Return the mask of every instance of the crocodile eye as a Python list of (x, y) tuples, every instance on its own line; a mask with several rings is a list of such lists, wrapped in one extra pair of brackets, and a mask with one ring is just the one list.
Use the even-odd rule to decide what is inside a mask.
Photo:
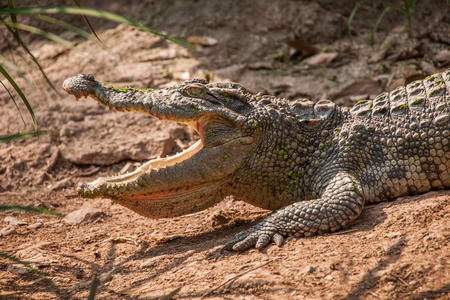
[(194, 96), (198, 95), (202, 93), (203, 89), (200, 87), (192, 86), (194, 87), (190, 87), (189, 90), (190, 94), (194, 95)]

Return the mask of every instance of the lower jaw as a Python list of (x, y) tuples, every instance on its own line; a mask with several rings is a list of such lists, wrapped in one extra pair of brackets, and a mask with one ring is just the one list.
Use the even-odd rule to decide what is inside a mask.
[(147, 203), (151, 206), (153, 202), (154, 203), (159, 201), (164, 202), (170, 202), (174, 199), (181, 199), (189, 196), (193, 194), (198, 193), (201, 189), (203, 185), (199, 185), (195, 186), (189, 186), (171, 189), (166, 191), (160, 191), (152, 193), (148, 193), (131, 195), (124, 197), (119, 198), (134, 200), (143, 202), (141, 204)]
[(218, 182), (212, 182), (190, 187), (184, 187), (177, 189), (167, 191), (163, 191), (149, 194), (140, 194), (118, 197), (113, 201), (145, 217), (157, 219), (162, 218), (174, 217), (194, 213), (205, 209), (213, 205), (221, 200), (219, 193)]

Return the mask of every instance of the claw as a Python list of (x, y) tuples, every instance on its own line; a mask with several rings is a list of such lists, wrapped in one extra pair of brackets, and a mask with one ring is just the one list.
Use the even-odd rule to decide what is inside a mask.
[(241, 232), (235, 235), (233, 239), (229, 242), (225, 244), (221, 250), (221, 252), (228, 250), (240, 251), (244, 251), (252, 247), (254, 247), (259, 250), (267, 246), (272, 240), (279, 248), (284, 243), (284, 238), (276, 224), (272, 219), (277, 216), (275, 214), (270, 216), (263, 221), (246, 231)]
[(231, 241), (227, 243), (220, 249), (220, 253), (223, 253), (225, 251), (229, 251), (233, 250), (233, 247), (235, 243), (232, 241)]
[(260, 223), (256, 226), (249, 229), (249, 230), (241, 232), (235, 235), (233, 239), (222, 247), (220, 251), (223, 253), (223, 251), (244, 251), (254, 246), (257, 249), (261, 249), (265, 247), (272, 241), (278, 246), (281, 247), (284, 241), (284, 237), (273, 228), (269, 229)]
[(250, 235), (242, 241), (235, 244), (232, 249), (235, 251), (240, 251), (238, 252), (244, 251), (256, 245), (257, 243), (257, 237), (255, 236)]
[(260, 249), (261, 249), (267, 245), (268, 245), (271, 240), (271, 236), (267, 234), (263, 234), (258, 237), (257, 238), (256, 245), (255, 243), (255, 248), (259, 250)]

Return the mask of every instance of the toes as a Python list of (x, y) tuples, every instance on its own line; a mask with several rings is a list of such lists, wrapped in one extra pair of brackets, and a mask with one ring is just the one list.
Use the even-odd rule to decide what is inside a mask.
[(250, 235), (242, 241), (235, 244), (232, 248), (233, 250), (238, 251), (244, 251), (254, 246), (256, 246), (255, 245), (257, 241), (257, 237)]
[(234, 247), (235, 243), (234, 241), (231, 241), (227, 243), (220, 249), (221, 254), (222, 253), (225, 251), (229, 251), (233, 250), (233, 245)]
[(247, 243), (245, 241), (247, 237), (252, 233), (249, 229), (248, 231), (244, 231), (237, 234), (234, 237), (231, 241), (227, 243), (221, 248), (221, 252), (225, 251), (229, 251), (233, 250), (238, 251), (242, 251), (252, 246), (248, 246), (247, 248), (244, 248)]
[(284, 238), (281, 234), (277, 233), (275, 233), (272, 238), (272, 239), (275, 243), (277, 246), (281, 247), (284, 242)]
[(275, 242), (277, 246), (282, 246), (284, 241), (284, 237), (275, 230), (271, 229), (256, 227), (256, 226), (248, 230), (237, 234), (236, 234), (232, 241), (228, 242), (221, 248), (221, 252), (228, 250), (239, 251), (244, 251), (250, 248), (254, 247), (257, 249), (261, 249), (268, 245), (271, 241)]
[(261, 249), (267, 245), (268, 245), (271, 240), (271, 236), (267, 234), (260, 234), (258, 238), (255, 247), (257, 249)]

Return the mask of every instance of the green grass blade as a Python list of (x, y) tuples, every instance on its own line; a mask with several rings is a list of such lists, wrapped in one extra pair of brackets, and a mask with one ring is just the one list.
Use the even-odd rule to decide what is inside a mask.
[(172, 291), (168, 294), (163, 297), (162, 300), (169, 300), (174, 299), (173, 297), (177, 294), (178, 294), (181, 289), (181, 287), (180, 287), (178, 288), (177, 288)]
[(54, 215), (60, 217), (64, 217), (64, 215), (53, 211), (48, 209), (43, 208), (39, 208), (30, 206), (16, 206), (13, 205), (9, 206), (0, 206), (0, 211), (10, 210), (17, 211), (21, 211), (34, 212), (44, 214)]
[[(31, 88), (36, 89), (34, 85), (15, 64), (11, 62), (5, 57), (0, 54), (0, 61), (9, 68), (15, 71), (18, 76), (24, 79)], [(22, 40), (18, 37), (20, 45), (21, 45), (30, 56), (32, 59), (37, 65), (39, 69), (43, 74), (45, 79), (49, 82), (50, 86), (54, 88), (50, 81), (49, 81), (42, 68), (34, 56), (29, 50), (28, 48)], [(7, 43), (9, 48), (12, 49), (14, 48), (7, 38), (6, 37), (2, 31), (3, 40), (4, 38), (5, 43)], [(14, 36), (14, 28), (5, 25), (5, 26)], [(8, 24), (3, 20), (0, 16), (0, 24)], [(20, 54), (18, 55), (22, 57)]]
[(4, 136), (0, 136), (0, 143), (7, 142), (9, 142), (13, 140), (27, 138), (34, 137), (38, 137), (42, 135), (50, 134), (50, 131), (38, 131), (36, 132), (24, 132), (10, 135)]
[[(14, 49), (15, 47), (8, 39), (5, 34), (5, 31), (1, 30), (0, 33), (3, 39), (4, 43), (9, 47), (6, 48), (10, 49)], [(0, 16), (0, 20), (3, 20), (2, 16), (1, 18)], [(11, 29), (9, 28), (8, 28), (9, 30)]]
[[(53, 90), (58, 96), (59, 94), (59, 93), (49, 79), (38, 61), (28, 48), (24, 42), (19, 38), (19, 40), (20, 44), (23, 48), (28, 54), (36, 65), (47, 83)], [(13, 34), (14, 34), (13, 28), (6, 26), (7, 29)], [(0, 23), (5, 24), (7, 23), (3, 21), (4, 20), (0, 18)], [(27, 84), (28, 83), (32, 86), (33, 86), (29, 80), (27, 80)], [(20, 76), (23, 77), (25, 75), (21, 76), (20, 73), (24, 74), (21, 72), (17, 74)], [(6, 38), (7, 37), (3, 38), (6, 39)]]
[(50, 80), (47, 76), (45, 72), (40, 64), (36, 58), (31, 52), (23, 41), (22, 42), (22, 46), (31, 58), (32, 60), (38, 68), (41, 74), (44, 78), (47, 83), (54, 92), (58, 95), (60, 95), (58, 91), (54, 86)]
[(87, 300), (94, 300), (96, 295), (98, 286), (100, 285), (100, 281), (96, 275), (94, 275), (90, 288), (90, 292), (87, 298)]
[(348, 20), (347, 27), (348, 35), (351, 42), (352, 40), (351, 29), (351, 25), (352, 23), (356, 12), (359, 7), (360, 6), (366, 2), (366, 0), (362, 0), (356, 4), (351, 13)]
[(1, 257), (12, 260), (13, 261), (16, 263), (22, 264), (32, 272), (40, 277), (41, 277), (49, 284), (58, 290), (58, 288), (55, 284), (51, 279), (47, 277), (49, 275), (36, 269), (31, 266), (28, 262), (20, 260), (20, 259), (12, 255), (10, 255), (6, 253), (0, 252), (0, 257)]
[(401, 13), (407, 17), (409, 16), (407, 15), (409, 15), (407, 11), (400, 9), (401, 8), (392, 7), (391, 9), (395, 10), (396, 11)]
[(53, 18), (43, 15), (32, 15), (32, 16), (49, 23), (62, 27), (70, 31), (74, 32), (78, 34), (86, 39), (91, 39), (91, 35), (86, 31), (81, 29), (66, 22)]
[(25, 75), (15, 64), (7, 59), (7, 58), (0, 54), (0, 61), (3, 65), (12, 70), (20, 77), (24, 79), (29, 86), (34, 89), (36, 89), (36, 87), (34, 85)]
[[(88, 40), (92, 40), (96, 42), (106, 51), (109, 49), (97, 39), (93, 39), (90, 33), (66, 22), (53, 18), (40, 14), (32, 15), (32, 16), (46, 22), (59, 26), (68, 30), (74, 32)], [(46, 75), (45, 73), (36, 59), (28, 49), (22, 41), (22, 43), (24, 48), (38, 67), (47, 83), (51, 87), (55, 93), (59, 95), (58, 91), (53, 85)]]
[(86, 39), (94, 41), (101, 46), (104, 50), (108, 50), (108, 48), (98, 39), (92, 38), (91, 34), (88, 32), (70, 24), (66, 22), (40, 14), (41, 15), (32, 15), (32, 16), (44, 21), (64, 28), (68, 30), (76, 33)]
[(184, 47), (192, 47), (189, 43), (176, 39), (158, 32), (138, 22), (116, 14), (101, 10), (91, 9), (87, 8), (67, 7), (28, 7), (26, 8), (4, 9), (0, 9), (0, 15), (9, 15), (13, 13), (20, 15), (29, 15), (36, 14), (40, 13), (45, 14), (66, 13), (71, 14), (84, 15), (102, 18), (107, 19), (112, 21), (129, 25), (140, 29), (143, 31), (148, 32), (161, 37), (167, 40), (171, 41)]
[(412, 32), (411, 19), (413, 11), (411, 4), (408, 0), (406, 0), (404, 1), (405, 5), (405, 10), (403, 10), (399, 8), (391, 8), (394, 10), (401, 13), (406, 16), (408, 24), (408, 35), (411, 40), (412, 38)]
[[(0, 80), (0, 84), (4, 87), (7, 92), (15, 105), (24, 124), (26, 127), (26, 123), (24, 119), (20, 109), (15, 100), (15, 99), (9, 90), (3, 82), (3, 81)], [(1, 142), (1, 137), (0, 140)]]
[(13, 87), (19, 95), (26, 106), (32, 118), (33, 124), (36, 133), (37, 132), (38, 132), (37, 122), (32, 108), (23, 92), (6, 70), (0, 65), (0, 71)]
[[(84, 19), (91, 31), (97, 39), (100, 43), (101, 41), (95, 31), (89, 20), (86, 15), (83, 15), (83, 17)], [(74, 1), (79, 8), (82, 8), (78, 1), (76, 0), (74, 0)]]
[[(411, 14), (415, 11), (415, 7), (417, 0), (412, 0), (410, 4)], [(448, 4), (448, 1), (447, 2)]]
[(386, 14), (390, 9), (389, 5), (388, 7), (386, 7), (380, 15), (375, 24), (372, 31), (371, 38), (371, 46), (373, 49), (374, 43), (374, 36), (377, 29), (381, 21)]
[[(13, 35), (16, 39), (17, 42), (20, 47), (21, 44), (21, 39), (20, 41), (19, 31), (18, 29), (14, 29), (12, 33), (13, 33)], [(10, 15), (11, 21), (13, 24), (17, 24), (17, 16), (15, 13), (11, 13)], [(8, 6), (10, 9), (14, 9), (14, 1), (12, 0), (8, 0)]]
[(404, 1), (405, 12), (408, 14), (406, 15), (410, 15), (411, 11), (411, 6), (412, 2), (409, 0), (404, 0), (403, 3)]
[[(412, 24), (411, 19), (413, 14), (415, 10), (416, 0), (412, 0), (409, 4), (408, 16), (407, 17), (408, 21), (409, 37), (412, 41), (413, 36), (412, 31)], [(404, 0), (407, 1), (409, 2), (409, 0)], [(447, 3), (449, 3), (448, 0), (447, 1)]]
[(32, 33), (40, 35), (43, 37), (53, 41), (62, 45), (70, 49), (71, 50), (76, 52), (85, 57), (87, 57), (87, 55), (85, 54), (76, 47), (73, 44), (66, 40), (54, 34), (45, 31), (35, 27), (24, 24), (19, 23), (15, 24), (5, 23), (7, 22), (0, 21), (0, 24), (2, 24), (9, 27), (12, 27), (28, 31)]

